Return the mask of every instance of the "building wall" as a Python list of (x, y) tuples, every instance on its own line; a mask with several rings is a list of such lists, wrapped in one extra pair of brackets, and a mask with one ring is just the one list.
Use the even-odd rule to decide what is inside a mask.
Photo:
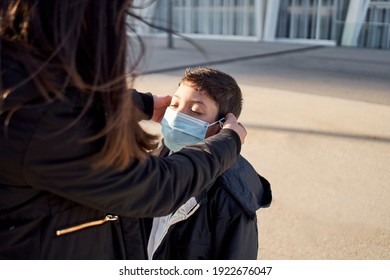
[[(307, 42), (321, 44), (351, 46), (374, 48), (390, 49), (390, 0), (190, 0), (159, 0), (146, 9), (152, 23), (161, 26), (167, 27), (181, 34), (192, 37), (196, 37), (250, 40)], [(155, 29), (140, 27), (140, 31), (146, 34), (157, 34), (161, 32)], [(171, 23), (168, 24), (168, 13), (170, 4), (172, 14)]]

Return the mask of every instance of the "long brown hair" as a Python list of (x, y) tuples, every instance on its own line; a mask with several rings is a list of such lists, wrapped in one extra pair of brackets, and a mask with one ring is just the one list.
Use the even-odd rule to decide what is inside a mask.
[(94, 160), (94, 167), (113, 166), (123, 170), (134, 158), (143, 160), (146, 155), (145, 151), (153, 147), (156, 137), (145, 132), (140, 126), (135, 118), (133, 102), (128, 81), (132, 82), (134, 70), (140, 62), (144, 51), (144, 47), (142, 41), (127, 24), (128, 18), (131, 14), (132, 0), (2, 0), (0, 6), (0, 45), (3, 56), (5, 52), (23, 65), (39, 91), (48, 102), (57, 99), (64, 99), (64, 91), (70, 86), (89, 96), (87, 103), (79, 118), (98, 100), (104, 112), (105, 120), (104, 128), (90, 139), (104, 139), (104, 144)]

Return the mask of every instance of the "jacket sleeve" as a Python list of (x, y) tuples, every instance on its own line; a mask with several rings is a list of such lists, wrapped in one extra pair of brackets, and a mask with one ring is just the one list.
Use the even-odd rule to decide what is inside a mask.
[(227, 193), (220, 176), (216, 182), (208, 193), (207, 212), (209, 228), (211, 229), (211, 259), (242, 260), (256, 260), (258, 249), (258, 238), (257, 219), (256, 215), (249, 215), (228, 191)]
[(149, 93), (143, 93), (136, 91), (138, 90), (133, 89), (132, 92), (134, 103), (138, 109), (144, 113), (145, 114), (145, 118), (143, 119), (149, 120), (152, 118), (153, 114), (154, 106), (154, 102), (152, 94), (148, 92)]
[[(95, 170), (89, 167), (90, 158), (97, 152), (96, 145), (81, 140), (93, 134), (82, 120), (62, 133), (55, 133), (59, 127), (65, 127), (69, 122), (67, 115), (74, 117), (74, 112), (66, 108), (60, 103), (44, 113), (40, 118), (34, 134), (29, 142), (23, 161), (23, 172), (26, 182), (34, 188), (46, 191), (86, 206), (105, 212), (131, 217), (149, 217), (165, 215), (174, 211), (188, 199), (197, 194), (211, 182), (213, 178), (219, 175), (233, 164), (239, 155), (241, 146), (239, 136), (232, 130), (224, 129), (218, 134), (205, 140), (199, 144), (184, 149), (167, 158), (159, 158), (150, 156), (143, 162), (135, 161), (124, 170), (120, 172), (110, 168)], [(25, 112), (26, 116), (19, 116), (29, 109), (21, 109), (13, 118), (14, 126), (20, 126), (24, 124), (17, 124), (18, 119), (25, 119), (30, 116), (32, 112)]]
[(216, 222), (216, 233), (213, 244), (213, 259), (242, 260), (253, 260), (257, 259), (258, 245), (258, 234), (256, 221), (254, 219), (250, 219), (245, 213), (239, 213), (228, 219), (223, 219)]

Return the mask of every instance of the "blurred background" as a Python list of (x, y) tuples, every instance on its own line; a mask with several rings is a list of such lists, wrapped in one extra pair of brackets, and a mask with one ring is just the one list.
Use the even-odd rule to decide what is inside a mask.
[[(135, 89), (163, 95), (173, 94), (186, 67), (201, 65), (211, 66), (234, 76), (241, 88), (244, 99), (243, 112), (239, 119), (249, 131), (241, 154), (252, 163), (256, 170), (271, 182), (274, 200), (270, 208), (258, 210), (259, 240), (258, 259), (390, 259), (390, 1), (341, 0), (160, 0), (156, 1), (136, 1), (135, 13), (139, 14), (149, 23), (172, 30), (186, 37), (171, 35), (130, 18), (137, 32), (142, 35), (146, 48), (145, 58), (135, 83)], [(159, 134), (160, 125), (145, 121), (144, 128)]]
[[(313, 44), (366, 47), (371, 48), (390, 49), (390, 4), (388, 0), (193, 0), (189, 1), (179, 0), (163, 0), (155, 1), (145, 4), (146, 1), (136, 0), (134, 5), (140, 8), (139, 13), (149, 22), (159, 26), (163, 26), (185, 35), (200, 38), (244, 40), (284, 41), (289, 42), (309, 42)], [(138, 34), (161, 34), (161, 32), (142, 24), (137, 27)]]

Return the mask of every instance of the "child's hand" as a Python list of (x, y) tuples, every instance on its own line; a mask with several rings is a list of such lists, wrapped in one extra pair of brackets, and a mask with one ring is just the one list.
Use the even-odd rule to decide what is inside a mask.
[(247, 134), (247, 132), (243, 125), (242, 125), (232, 113), (228, 113), (225, 118), (225, 123), (224, 121), (223, 129), (231, 129), (235, 131), (239, 136), (242, 144), (245, 142), (245, 138)]

